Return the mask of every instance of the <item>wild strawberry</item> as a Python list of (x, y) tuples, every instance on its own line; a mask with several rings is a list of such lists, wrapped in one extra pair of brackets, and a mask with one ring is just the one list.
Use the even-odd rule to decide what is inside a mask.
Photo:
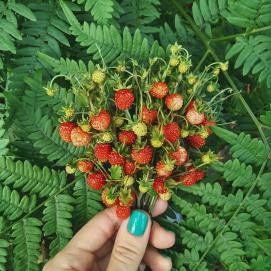
[(95, 190), (101, 190), (106, 183), (106, 179), (102, 171), (97, 171), (97, 172), (89, 174), (87, 178), (87, 183), (89, 186)]
[(176, 111), (180, 110), (183, 105), (183, 97), (181, 95), (177, 94), (171, 94), (167, 96), (165, 100), (165, 103), (168, 109), (172, 111)]
[(71, 132), (76, 126), (77, 128), (77, 125), (71, 122), (64, 122), (60, 124), (59, 129), (59, 134), (62, 140), (66, 142), (70, 142), (72, 141), (71, 138)]
[(175, 164), (176, 166), (180, 166), (184, 164), (188, 159), (188, 154), (185, 148), (184, 148), (180, 146), (179, 146), (176, 151), (173, 152), (169, 154), (170, 159), (175, 160)]
[(132, 105), (134, 101), (134, 95), (131, 90), (127, 89), (119, 89), (121, 90), (117, 90), (115, 94), (115, 103), (118, 109), (119, 108), (121, 110), (125, 110), (130, 108)]
[(135, 171), (135, 164), (132, 162), (126, 160), (124, 165), (123, 168), (125, 175), (132, 175)]
[(205, 139), (200, 135), (196, 134), (195, 135), (191, 135), (187, 137), (187, 140), (188, 142), (192, 147), (200, 149), (201, 148), (206, 144), (206, 143)]
[(79, 171), (86, 173), (87, 173), (91, 172), (94, 166), (94, 164), (92, 162), (83, 160), (79, 160), (77, 163), (77, 167)]
[(145, 193), (149, 191), (150, 188), (148, 184), (149, 183), (141, 182), (139, 186), (139, 190), (141, 193)]
[(146, 135), (147, 133), (147, 128), (146, 124), (142, 122), (143, 123), (137, 123), (134, 125), (133, 125), (132, 129), (137, 136), (141, 137)]
[(71, 140), (74, 146), (79, 147), (87, 145), (90, 143), (90, 138), (91, 140), (90, 134), (85, 132), (79, 127), (75, 127), (71, 132)]
[(207, 127), (207, 131), (210, 136), (213, 132), (210, 127), (211, 126), (216, 126), (216, 122), (214, 121), (209, 120), (205, 119), (204, 120), (201, 124), (202, 124), (202, 125)]
[(158, 112), (155, 110), (150, 110), (145, 106), (143, 106), (142, 111), (142, 120), (146, 125), (154, 123), (157, 119)]
[(202, 123), (204, 121), (205, 117), (204, 113), (200, 113), (197, 111), (193, 109), (191, 109), (186, 112), (186, 118), (189, 123), (193, 125), (198, 125)]
[(130, 207), (124, 206), (117, 206), (116, 213), (118, 218), (123, 220), (128, 218), (130, 215), (131, 211)]
[(111, 145), (106, 143), (100, 143), (96, 144), (96, 145), (94, 149), (94, 154), (97, 159), (102, 162), (106, 162), (109, 158), (109, 154), (111, 153), (112, 149)]
[(194, 170), (184, 175), (180, 176), (180, 177), (179, 181), (185, 186), (190, 186), (194, 184), (204, 178), (205, 174), (203, 171), (199, 170)]
[(168, 177), (171, 175), (174, 168), (174, 163), (171, 161), (169, 161), (165, 162), (161, 160), (159, 161), (158, 161), (155, 168), (156, 168), (156, 171), (158, 176), (167, 178)]
[(92, 75), (92, 79), (95, 83), (99, 84), (103, 83), (103, 82), (105, 79), (105, 75), (103, 71), (101, 70), (95, 70)]
[(163, 127), (163, 134), (166, 140), (172, 143), (177, 141), (179, 138), (181, 134), (180, 128), (177, 122), (171, 122)]
[(160, 193), (162, 194), (167, 192), (167, 187), (165, 185), (165, 179), (161, 177), (158, 177), (154, 180), (153, 185), (153, 189), (156, 193), (160, 194)]
[(191, 110), (196, 110), (196, 104), (195, 100), (192, 100), (188, 105), (186, 109), (188, 110), (186, 111)]
[(99, 114), (91, 117), (90, 119), (90, 123), (93, 129), (100, 131), (105, 131), (109, 127), (111, 120), (109, 112), (105, 110), (101, 110)]
[(148, 145), (143, 148), (144, 149), (139, 149), (133, 148), (131, 155), (133, 160), (139, 164), (141, 164), (145, 165), (150, 163), (152, 159), (153, 153), (153, 152), (152, 148)]
[(172, 195), (171, 191), (169, 190), (166, 191), (168, 192), (162, 193), (159, 194), (160, 199), (164, 200), (162, 201), (166, 201), (170, 200), (170, 199)]
[(119, 134), (119, 139), (122, 144), (128, 145), (132, 145), (135, 141), (137, 137), (135, 133), (132, 131), (121, 131)]
[(132, 206), (136, 199), (136, 195), (135, 192), (134, 192), (130, 190), (126, 190), (128, 191), (123, 191), (120, 193), (119, 200), (119, 205), (122, 206)]
[(67, 174), (74, 174), (76, 170), (77, 169), (72, 166), (68, 164), (67, 164), (65, 168)]
[(168, 93), (169, 89), (166, 83), (162, 82), (157, 82), (156, 84), (155, 82), (150, 90), (151, 95), (158, 99), (161, 99), (165, 97)]
[(106, 207), (110, 208), (111, 207), (116, 206), (114, 205), (118, 204), (118, 197), (112, 193), (111, 193), (109, 189), (104, 189), (102, 193), (102, 201)]
[(108, 157), (108, 160), (111, 165), (123, 165), (125, 161), (122, 155), (121, 155), (117, 152), (114, 150), (112, 150)]
[(126, 175), (125, 177), (124, 175), (123, 182), (124, 186), (128, 187), (133, 185), (135, 181), (135, 180), (132, 176)]

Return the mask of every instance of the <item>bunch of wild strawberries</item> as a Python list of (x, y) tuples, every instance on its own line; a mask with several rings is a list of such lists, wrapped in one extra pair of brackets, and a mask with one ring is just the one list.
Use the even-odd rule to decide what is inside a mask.
[[(81, 107), (76, 104), (71, 104), (63, 108), (63, 114), (59, 128), (59, 133), (62, 140), (77, 147), (85, 146), (86, 153), (65, 167), (68, 173), (74, 173), (76, 169), (86, 174), (86, 183), (93, 189), (102, 191), (101, 199), (107, 207), (117, 206), (116, 211), (119, 218), (126, 219), (135, 205), (139, 208), (152, 208), (157, 197), (166, 200), (170, 199), (174, 189), (179, 186), (190, 186), (204, 178), (206, 167), (219, 157), (206, 148), (206, 141), (212, 133), (211, 126), (216, 125), (217, 97), (220, 97), (218, 78), (219, 71), (227, 69), (227, 63), (214, 63), (206, 67), (203, 72), (191, 72), (191, 62), (189, 54), (182, 46), (175, 44), (168, 49), (166, 58), (150, 58), (147, 64), (140, 64), (134, 60), (119, 64), (115, 67), (97, 66), (93, 72), (79, 80), (75, 80), (71, 90), (77, 98), (76, 102), (83, 101)], [(53, 95), (53, 88), (47, 88), (48, 95)]]

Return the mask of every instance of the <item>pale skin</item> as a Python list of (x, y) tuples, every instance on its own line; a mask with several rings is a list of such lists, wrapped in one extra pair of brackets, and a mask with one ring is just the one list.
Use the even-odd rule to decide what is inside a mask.
[[(171, 260), (161, 255), (157, 249), (164, 249), (172, 247), (175, 242), (175, 236), (173, 232), (167, 231), (156, 222), (152, 222), (151, 218), (149, 217), (147, 228), (143, 236), (138, 237), (131, 234), (127, 231), (127, 227), (128, 219), (122, 221), (118, 219), (115, 213), (115, 208), (111, 208), (105, 210), (98, 214), (81, 229), (66, 246), (65, 248), (46, 264), (43, 271), (133, 271), (137, 271), (142, 262), (150, 267), (154, 271), (166, 271), (171, 270), (172, 266)], [(158, 199), (151, 216), (157, 216), (163, 213), (167, 208), (167, 202)]]

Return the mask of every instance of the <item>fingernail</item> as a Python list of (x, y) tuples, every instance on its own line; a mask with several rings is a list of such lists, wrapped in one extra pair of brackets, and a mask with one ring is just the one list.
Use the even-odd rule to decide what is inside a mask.
[(135, 236), (142, 236), (145, 232), (148, 222), (148, 216), (145, 212), (138, 210), (134, 210), (130, 216), (128, 223), (128, 232)]

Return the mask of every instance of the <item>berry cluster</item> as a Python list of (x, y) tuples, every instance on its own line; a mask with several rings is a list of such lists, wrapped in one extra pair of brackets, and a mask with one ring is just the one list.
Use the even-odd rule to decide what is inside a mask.
[(59, 129), (59, 133), (62, 140), (77, 147), (85, 146), (86, 150), (84, 155), (66, 166), (67, 173), (74, 173), (76, 169), (87, 174), (86, 179), (87, 184), (93, 189), (102, 191), (102, 200), (106, 207), (111, 207), (117, 205), (116, 212), (119, 217), (123, 219), (128, 218), (132, 207), (136, 205), (141, 208), (151, 208), (157, 196), (164, 200), (169, 200), (176, 186), (190, 186), (204, 178), (206, 169), (211, 162), (216, 161), (219, 157), (206, 147), (207, 140), (212, 133), (211, 126), (216, 125), (216, 117), (217, 97), (219, 97), (217, 78), (219, 71), (227, 68), (227, 63), (215, 63), (210, 65), (201, 73), (189, 73), (191, 66), (190, 57), (186, 50), (176, 43), (170, 47), (168, 51), (169, 57), (150, 59), (148, 64), (139, 65), (134, 59), (128, 63), (121, 63), (116, 67), (98, 67), (90, 76), (89, 81), (85, 80), (80, 86), (73, 86), (72, 90), (75, 95), (84, 97), (89, 102), (80, 106), (80, 112), (74, 109), (75, 105), (64, 107)]

